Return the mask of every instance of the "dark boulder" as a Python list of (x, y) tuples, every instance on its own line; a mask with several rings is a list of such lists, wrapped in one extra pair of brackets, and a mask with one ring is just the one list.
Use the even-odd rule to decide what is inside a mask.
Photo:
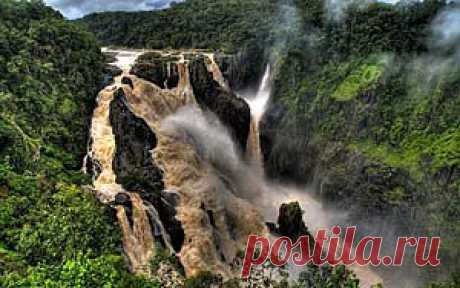
[(282, 204), (279, 210), (278, 225), (278, 233), (283, 236), (289, 237), (292, 241), (296, 241), (299, 237), (304, 236), (311, 236), (303, 220), (303, 212), (299, 203), (297, 202), (293, 202), (288, 204)]
[(104, 68), (104, 76), (100, 89), (101, 89), (114, 83), (114, 78), (122, 74), (123, 72), (121, 69), (115, 66), (111, 65), (106, 65)]
[(127, 77), (123, 77), (121, 81), (121, 82), (123, 85), (127, 85), (130, 86), (131, 89), (135, 88), (134, 87), (133, 83), (131, 79)]
[(131, 201), (129, 195), (126, 193), (119, 193), (115, 196), (115, 200), (114, 204), (116, 205), (120, 205), (125, 206), (131, 205)]
[(181, 222), (176, 219), (177, 212), (177, 208), (179, 201), (179, 194), (173, 191), (161, 191), (161, 199), (162, 203), (159, 206), (161, 207), (160, 216), (163, 224), (166, 228), (171, 237), (171, 244), (175, 250), (175, 251), (179, 252), (184, 242), (185, 236), (184, 232), (181, 225)]

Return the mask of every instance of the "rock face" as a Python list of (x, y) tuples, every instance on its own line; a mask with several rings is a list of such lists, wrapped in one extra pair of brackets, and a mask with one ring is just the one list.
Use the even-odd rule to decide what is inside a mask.
[(228, 82), (231, 88), (235, 91), (246, 87), (258, 81), (258, 76), (262, 74), (265, 66), (265, 62), (264, 51), (260, 51), (260, 49), (254, 48), (245, 50), (233, 55), (218, 53), (215, 55), (216, 61), (224, 77)]
[[(190, 74), (190, 80), (196, 100), (202, 109), (209, 110), (217, 115), (222, 122), (230, 131), (240, 145), (241, 151), (245, 151), (250, 124), (250, 112), (249, 107), (244, 100), (240, 99), (229, 89), (224, 89), (224, 87), (214, 80), (212, 73), (208, 70), (209, 60), (203, 53), (191, 53), (193, 52), (179, 54), (174, 51), (166, 52), (148, 52), (139, 57), (136, 63), (132, 68), (131, 73), (156, 85), (162, 89), (172, 89), (177, 87), (179, 82), (179, 73), (178, 62), (183, 61), (187, 61)], [(242, 56), (232, 56), (221, 54), (215, 55), (217, 64), (226, 68), (225, 73), (222, 72), (224, 78), (230, 77), (233, 86), (240, 87), (248, 80), (247, 69), (249, 69), (250, 63), (245, 64), (249, 67), (237, 71)], [(240, 73), (238, 71), (247, 71)]]
[(277, 231), (280, 235), (289, 237), (293, 242), (297, 240), (300, 236), (310, 235), (306, 225), (303, 220), (303, 212), (298, 202), (295, 202), (287, 204), (282, 204), (279, 210), (278, 225), (278, 231)]
[(177, 87), (179, 80), (179, 74), (178, 67), (176, 63), (179, 59), (179, 57), (175, 55), (170, 55), (166, 56), (159, 52), (149, 52), (140, 56), (131, 71), (131, 73), (139, 77), (155, 84), (163, 89), (168, 88), (173, 88)]
[(154, 134), (143, 120), (138, 118), (131, 112), (127, 106), (123, 90), (119, 89), (116, 93), (115, 99), (111, 104), (110, 118), (114, 133), (117, 146), (113, 167), (117, 177), (117, 181), (130, 191), (134, 191), (145, 190), (158, 192), (162, 190), (162, 177), (161, 172), (153, 163), (150, 151), (155, 148), (157, 141)]
[(122, 70), (119, 68), (115, 66), (111, 65), (106, 65), (104, 68), (104, 78), (101, 86), (104, 87), (105, 87), (113, 83), (114, 82), (114, 78), (122, 74)]
[(204, 57), (198, 57), (190, 63), (190, 80), (192, 85), (196, 100), (202, 109), (207, 109), (215, 113), (225, 126), (229, 129), (231, 134), (237, 141), (242, 152), (245, 151), (247, 140), (249, 133), (251, 118), (249, 106), (247, 104), (244, 100), (239, 98), (233, 93), (224, 89), (216, 82), (208, 71), (206, 66)]
[[(141, 195), (143, 199), (155, 206), (159, 213), (160, 218), (171, 238), (171, 243), (176, 251), (179, 251), (184, 239), (184, 233), (181, 227), (181, 223), (175, 219), (176, 212), (174, 202), (170, 201), (169, 198), (162, 197), (163, 183), (163, 178), (161, 170), (153, 163), (151, 152), (157, 145), (157, 140), (155, 135), (145, 122), (145, 121), (135, 116), (129, 109), (126, 104), (126, 100), (123, 89), (118, 89), (115, 97), (111, 104), (110, 118), (115, 137), (117, 150), (113, 164), (113, 168), (117, 177), (117, 182), (123, 186), (127, 191), (137, 191)], [(129, 211), (129, 205), (123, 205), (127, 207)], [(124, 198), (119, 196), (119, 200)]]
[(292, 123), (293, 118), (288, 116), (286, 108), (274, 102), (269, 108), (265, 114), (260, 124), (260, 143), (264, 161), (264, 166), (266, 174), (269, 178), (298, 182), (299, 183), (310, 183), (315, 180), (315, 167), (319, 160), (317, 159), (324, 147), (318, 146), (310, 145), (308, 141), (310, 136), (307, 128), (296, 129), (302, 126), (292, 124), (288, 127), (285, 122)]
[(91, 149), (88, 154), (94, 157), (93, 163), (100, 162), (101, 174), (94, 182), (94, 189), (100, 200), (115, 207), (123, 236), (123, 246), (133, 272), (146, 276), (152, 275), (148, 262), (155, 254), (155, 244), (162, 243), (173, 255), (175, 251), (188, 277), (194, 277), (207, 270), (227, 278), (233, 278), (232, 264), (246, 243), (249, 234), (265, 235), (267, 230), (260, 212), (242, 196), (253, 194), (257, 187), (249, 185), (240, 172), (246, 167), (240, 159), (239, 150), (244, 150), (250, 127), (250, 112), (247, 104), (232, 93), (217, 64), (214, 55), (206, 51), (178, 51), (148, 52), (132, 66), (140, 51), (120, 51), (116, 58), (124, 73), (120, 77), (116, 77), (114, 83), (101, 91), (97, 107), (93, 116)]

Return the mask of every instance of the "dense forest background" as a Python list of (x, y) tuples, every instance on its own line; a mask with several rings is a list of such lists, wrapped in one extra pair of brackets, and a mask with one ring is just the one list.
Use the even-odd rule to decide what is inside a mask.
[(104, 60), (94, 36), (66, 20), (57, 12), (46, 6), (40, 1), (24, 1), (2, 0), (0, 4), (0, 258), (0, 287), (158, 287), (157, 283), (148, 283), (129, 274), (121, 253), (121, 239), (112, 212), (99, 203), (85, 186), (91, 181), (80, 173), (82, 158), (86, 151), (89, 122), (97, 93), (102, 83)]
[[(86, 187), (91, 181), (80, 172), (82, 158), (86, 151), (89, 121), (97, 92), (102, 87), (104, 62), (99, 46), (108, 45), (150, 48), (202, 48), (220, 50), (227, 53), (243, 53), (259, 72), (265, 63), (270, 62), (275, 67), (273, 103), (265, 118), (262, 137), (268, 176), (281, 181), (295, 181), (315, 185), (319, 195), (334, 209), (346, 208), (350, 211), (351, 219), (369, 219), (368, 227), (380, 227), (383, 222), (401, 232), (443, 236), (442, 269), (409, 271), (423, 282), (446, 278), (459, 272), (460, 206), (460, 70), (457, 42), (439, 44), (434, 26), (445, 11), (456, 11), (460, 8), (444, 1), (405, 2), (395, 5), (372, 3), (350, 5), (338, 14), (331, 15), (324, 0), (189, 0), (174, 5), (168, 10), (130, 13), (122, 12), (92, 14), (76, 22), (70, 22), (40, 1), (1, 0), (0, 8), (0, 287), (161, 287), (159, 282), (134, 277), (129, 274), (122, 257), (120, 235), (111, 211), (99, 204)], [(353, 280), (330, 277), (316, 280), (320, 285), (355, 285)], [(459, 287), (458, 277), (429, 287)], [(213, 277), (189, 282), (190, 287), (200, 287)]]
[(446, 265), (433, 271), (425, 269), (387, 271), (392, 274), (402, 273), (399, 277), (404, 284), (405, 275), (413, 275), (422, 282), (436, 275), (458, 272), (460, 265), (458, 251), (460, 202), (460, 104), (459, 38), (448, 37), (449, 29), (459, 8), (457, 4), (442, 1), (402, 2), (396, 5), (377, 3), (347, 6), (338, 19), (322, 8), (322, 1), (298, 1), (300, 24), (293, 32), (293, 41), (289, 42), (277, 60), (277, 72), (272, 110), (268, 115), (263, 136), (268, 172), (272, 177), (302, 181), (308, 178), (321, 198), (334, 210), (347, 211), (350, 218), (348, 224), (359, 223), (362, 234), (377, 234), (396, 239), (396, 235), (441, 235), (443, 239), (441, 257)]

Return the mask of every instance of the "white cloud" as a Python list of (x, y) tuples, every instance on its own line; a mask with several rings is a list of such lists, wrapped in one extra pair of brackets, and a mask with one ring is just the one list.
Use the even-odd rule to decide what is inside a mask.
[(87, 14), (95, 12), (114, 11), (141, 11), (159, 9), (167, 8), (171, 2), (180, 2), (180, 0), (172, 1), (174, 0), (44, 0), (47, 4), (60, 11), (65, 17), (72, 19), (79, 18)]

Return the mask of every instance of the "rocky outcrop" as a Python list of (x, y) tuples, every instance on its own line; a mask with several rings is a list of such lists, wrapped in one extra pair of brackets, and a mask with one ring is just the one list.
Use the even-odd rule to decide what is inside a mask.
[(231, 134), (237, 142), (242, 151), (245, 151), (250, 126), (251, 118), (249, 107), (245, 101), (237, 97), (234, 93), (227, 91), (216, 82), (206, 67), (204, 56), (197, 56), (189, 65), (190, 73), (190, 81), (192, 85), (196, 100), (202, 109), (212, 111), (222, 122), (229, 130)]
[[(137, 117), (127, 107), (126, 100), (123, 89), (118, 89), (111, 105), (110, 117), (116, 143), (116, 154), (113, 163), (113, 168), (117, 177), (117, 183), (121, 184), (126, 191), (137, 191), (145, 201), (152, 203), (158, 212), (160, 219), (171, 238), (171, 243), (176, 251), (179, 251), (184, 239), (184, 235), (180, 222), (175, 219), (176, 213), (175, 207), (177, 206), (171, 193), (162, 192), (163, 188), (163, 178), (161, 170), (153, 163), (151, 152), (157, 144), (157, 140), (155, 135), (145, 122), (144, 120)], [(118, 196), (123, 194), (117, 194), (118, 203), (127, 197)], [(129, 210), (129, 201), (124, 201), (123, 205)], [(129, 82), (127, 77), (125, 82)]]
[(138, 118), (131, 112), (127, 106), (123, 90), (119, 89), (116, 93), (115, 99), (111, 102), (110, 118), (117, 146), (115, 158), (113, 162), (113, 167), (117, 177), (117, 182), (121, 184), (129, 191), (137, 191), (146, 190), (152, 193), (156, 190), (157, 196), (162, 189), (162, 177), (161, 172), (153, 163), (151, 155), (151, 151), (156, 145), (157, 141), (154, 134), (143, 120)]
[(309, 232), (303, 219), (303, 212), (299, 203), (300, 202), (291, 202), (293, 203), (284, 204), (279, 208), (278, 227), (277, 231), (280, 235), (289, 237), (293, 242), (297, 240), (300, 236), (311, 236)]
[(233, 91), (236, 91), (257, 82), (259, 75), (263, 74), (263, 70), (265, 66), (265, 61), (264, 52), (257, 48), (249, 48), (236, 54), (229, 54), (217, 53), (215, 56), (216, 61), (220, 68), (224, 77), (228, 82)]
[(157, 52), (149, 52), (144, 54), (139, 57), (136, 64), (132, 67), (131, 73), (139, 77), (155, 84), (163, 89), (168, 88), (173, 88), (177, 87), (179, 80), (179, 74), (177, 62), (179, 61), (179, 57), (176, 55), (165, 55), (161, 53)]
[[(132, 69), (131, 63), (142, 53), (121, 51), (117, 55), (117, 62), (124, 74), (115, 78), (114, 84), (101, 90), (93, 117), (91, 150), (87, 153), (100, 163), (101, 175), (94, 180), (94, 190), (101, 201), (115, 208), (122, 232), (124, 250), (133, 272), (140, 275), (149, 276), (152, 272), (148, 265), (155, 254), (155, 244), (163, 244), (169, 253), (177, 255), (187, 277), (193, 277), (205, 271), (212, 271), (226, 278), (233, 278), (231, 266), (250, 234), (265, 235), (266, 229), (261, 214), (255, 207), (242, 197), (253, 194), (259, 187), (249, 185), (239, 172), (246, 167), (239, 159), (239, 150), (244, 150), (249, 132), (250, 114), (248, 105), (231, 92), (216, 62), (213, 54), (206, 51), (149, 51)], [(135, 75), (129, 74), (130, 69)]]
[[(250, 117), (250, 110), (246, 103), (225, 87), (217, 82), (208, 67), (210, 60), (205, 52), (183, 52), (180, 54), (174, 51), (166, 51), (162, 52), (148, 52), (139, 57), (131, 72), (138, 77), (153, 83), (162, 89), (172, 89), (178, 86), (180, 74), (179, 73), (178, 63), (182, 61), (187, 61), (190, 74), (190, 80), (196, 100), (202, 109), (209, 110), (217, 115), (218, 117), (230, 131), (240, 145), (241, 151), (245, 150), (247, 138), (249, 133)], [(249, 75), (239, 74), (237, 66), (242, 56), (232, 56), (220, 54), (216, 54), (216, 63), (226, 67), (226, 74), (223, 78), (230, 77), (234, 86), (241, 86), (246, 80)]]

